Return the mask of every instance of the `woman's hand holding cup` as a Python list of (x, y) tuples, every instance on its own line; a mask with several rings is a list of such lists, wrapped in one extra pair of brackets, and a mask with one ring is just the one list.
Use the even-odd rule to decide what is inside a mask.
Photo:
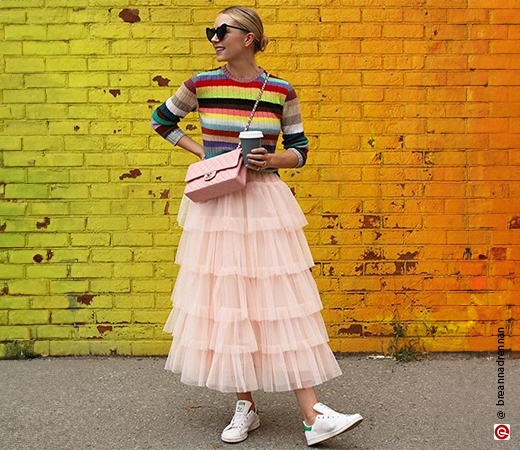
[(247, 167), (252, 170), (256, 170), (256, 171), (270, 167), (269, 161), (270, 161), (272, 155), (263, 147), (262, 147), (252, 149), (250, 153), (248, 153), (247, 158)]

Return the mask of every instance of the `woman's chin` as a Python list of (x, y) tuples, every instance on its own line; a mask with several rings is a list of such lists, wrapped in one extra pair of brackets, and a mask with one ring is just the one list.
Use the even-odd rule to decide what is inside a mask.
[(216, 56), (216, 60), (219, 62), (225, 61), (227, 60), (221, 53), (217, 53)]

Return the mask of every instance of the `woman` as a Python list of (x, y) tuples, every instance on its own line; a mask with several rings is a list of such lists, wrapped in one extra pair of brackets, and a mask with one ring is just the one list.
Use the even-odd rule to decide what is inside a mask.
[[(309, 445), (321, 442), (359, 424), (364, 419), (358, 414), (341, 414), (318, 402), (314, 386), (341, 374), (341, 370), (328, 344), (328, 338), (321, 314), (322, 302), (309, 269), (314, 265), (302, 227), (308, 223), (289, 188), (279, 177), (276, 169), (302, 167), (307, 160), (308, 141), (303, 132), (299, 103), (294, 90), (287, 81), (270, 75), (249, 130), (263, 131), (262, 147), (253, 150), (247, 161), (248, 179), (245, 189), (200, 203), (195, 203), (183, 196), (177, 220), (183, 229), (175, 260), (180, 269), (172, 296), (174, 306), (163, 329), (175, 336), (164, 368), (181, 374), (181, 381), (191, 385), (204, 386), (224, 392), (236, 392), (235, 415), (220, 437), (225, 442), (240, 442), (247, 438), (248, 432), (260, 426), (259, 416), (251, 392), (260, 388), (266, 391), (294, 391), (303, 415), (305, 436)], [(228, 61), (224, 66), (196, 74), (182, 84), (175, 94), (153, 112), (151, 125), (162, 137), (202, 158), (208, 158), (237, 148), (239, 132), (244, 128), (267, 73), (255, 63), (255, 53), (263, 51), (269, 40), (264, 36), (262, 21), (254, 10), (243, 7), (229, 7), (219, 13), (213, 28), (207, 28), (207, 36), (215, 50), (217, 61)], [(179, 120), (195, 109), (199, 112), (204, 146), (196, 143), (178, 127)], [(274, 153), (280, 130), (285, 151)]]

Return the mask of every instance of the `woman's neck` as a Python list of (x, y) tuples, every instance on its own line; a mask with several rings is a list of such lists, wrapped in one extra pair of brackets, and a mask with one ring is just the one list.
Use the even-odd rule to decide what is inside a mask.
[(256, 77), (260, 71), (259, 67), (254, 59), (248, 60), (250, 59), (245, 60), (243, 59), (239, 61), (228, 61), (226, 65), (228, 70), (234, 77), (242, 79), (250, 79)]

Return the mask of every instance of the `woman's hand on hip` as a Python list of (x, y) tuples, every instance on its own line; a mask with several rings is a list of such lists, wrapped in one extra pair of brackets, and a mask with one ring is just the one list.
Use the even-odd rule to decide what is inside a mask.
[(269, 153), (266, 148), (260, 147), (261, 148), (256, 148), (252, 150), (250, 154), (247, 155), (247, 163), (246, 168), (257, 171), (261, 169), (268, 168), (273, 168), (272, 164), (272, 160), (273, 154)]

